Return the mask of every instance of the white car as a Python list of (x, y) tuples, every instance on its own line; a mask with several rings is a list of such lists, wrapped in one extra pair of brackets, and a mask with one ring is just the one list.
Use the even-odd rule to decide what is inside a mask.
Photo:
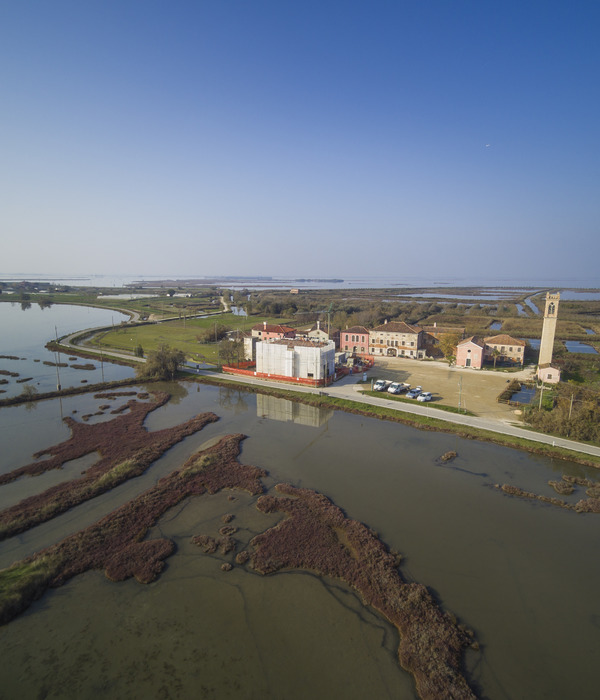
[(399, 394), (403, 390), (403, 386), (401, 383), (397, 382), (392, 382), (388, 388), (387, 391), (392, 394)]
[(373, 389), (375, 391), (383, 391), (386, 389), (387, 385), (387, 381), (382, 379), (378, 379), (374, 384)]
[(422, 402), (431, 401), (432, 397), (432, 393), (430, 392), (421, 392), (417, 397), (417, 401), (418, 401)]

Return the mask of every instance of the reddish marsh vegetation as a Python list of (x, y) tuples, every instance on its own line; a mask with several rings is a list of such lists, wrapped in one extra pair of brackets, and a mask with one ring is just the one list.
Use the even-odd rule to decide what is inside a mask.
[(264, 470), (248, 465), (241, 465), (237, 460), (243, 434), (225, 436), (215, 445), (192, 456), (182, 467), (162, 479), (153, 487), (86, 529), (0, 572), (0, 625), (8, 622), (24, 610), (49, 587), (58, 587), (74, 576), (92, 569), (103, 569), (110, 580), (121, 581), (133, 576), (142, 583), (152, 582), (163, 569), (165, 560), (174, 550), (174, 543), (167, 539), (143, 540), (148, 531), (166, 511), (190, 496), (216, 492), (226, 488), (239, 488), (256, 495), (264, 491), (260, 479), (267, 474)]
[(266, 574), (285, 569), (301, 568), (344, 580), (360, 594), (364, 602), (379, 611), (398, 629), (400, 636), (398, 655), (400, 664), (414, 676), (420, 698), (475, 698), (461, 672), (463, 650), (473, 641), (469, 633), (460, 628), (449, 614), (442, 612), (423, 584), (404, 582), (397, 569), (400, 556), (389, 551), (373, 532), (360, 522), (346, 518), (341, 510), (322, 495), (307, 489), (300, 489), (281, 483), (275, 489), (285, 497), (261, 496), (257, 507), (264, 512), (285, 512), (289, 517), (276, 526), (257, 536), (251, 542), (255, 550), (252, 556), (252, 565), (257, 571)]
[(24, 531), (108, 490), (128, 479), (141, 474), (168, 449), (185, 437), (199, 431), (207, 424), (219, 420), (215, 413), (201, 414), (178, 426), (149, 433), (142, 425), (147, 414), (169, 401), (169, 394), (159, 393), (155, 402), (143, 403), (131, 400), (126, 404), (130, 412), (108, 421), (90, 425), (77, 422), (70, 417), (64, 419), (71, 429), (72, 434), (69, 440), (39, 452), (34, 456), (51, 455), (49, 459), (32, 463), (0, 476), (0, 486), (25, 475), (34, 476), (49, 470), (61, 468), (66, 462), (97, 451), (101, 458), (83, 473), (81, 478), (61, 483), (0, 512), (0, 540)]
[(561, 481), (550, 481), (548, 482), (554, 489), (558, 493), (562, 495), (569, 495), (575, 490), (575, 486), (587, 487), (586, 492), (587, 498), (582, 498), (577, 503), (572, 504), (554, 497), (551, 497), (526, 491), (516, 486), (505, 484), (501, 486), (495, 485), (507, 494), (539, 501), (567, 509), (573, 510), (578, 513), (600, 513), (600, 484), (585, 478), (566, 475), (563, 475)]

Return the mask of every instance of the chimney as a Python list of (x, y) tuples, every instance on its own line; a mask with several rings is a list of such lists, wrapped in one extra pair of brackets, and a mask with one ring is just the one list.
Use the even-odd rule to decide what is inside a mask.
[(320, 330), (320, 320), (317, 320), (317, 330)]
[(437, 327), (437, 322), (434, 322), (434, 327)]
[(267, 324), (266, 320), (265, 322), (264, 320), (263, 325), (264, 330), (266, 330)]
[(388, 323), (388, 319), (385, 319), (384, 322), (384, 324), (387, 324)]

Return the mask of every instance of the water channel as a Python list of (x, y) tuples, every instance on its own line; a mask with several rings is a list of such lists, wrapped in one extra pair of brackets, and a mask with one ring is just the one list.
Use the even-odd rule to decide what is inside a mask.
[[(598, 479), (596, 470), (492, 445), (339, 412), (324, 411), (234, 389), (182, 383), (162, 386), (173, 393), (173, 400), (146, 418), (148, 431), (176, 425), (200, 412), (215, 411), (221, 419), (171, 449), (141, 476), (29, 532), (0, 543), (0, 566), (5, 566), (88, 525), (152, 485), (208, 442), (228, 433), (246, 434), (240, 461), (267, 469), (266, 489), (281, 481), (323, 492), (351, 517), (369, 524), (389, 546), (404, 555), (400, 570), (405, 578), (426, 584), (445, 608), (474, 630), (482, 650), (466, 654), (468, 677), (480, 696), (493, 699), (597, 697), (595, 664), (598, 641), (597, 584), (600, 574), (597, 552), (600, 519), (502, 495), (493, 484), (510, 482), (530, 491), (555, 495), (546, 482), (566, 473)], [(416, 698), (413, 682), (396, 661), (397, 638), (394, 629), (359, 600), (344, 584), (301, 571), (262, 577), (241, 566), (223, 573), (219, 555), (203, 555), (189, 541), (195, 533), (217, 534), (223, 512), (233, 512), (240, 539), (247, 541), (277, 521), (255, 509), (255, 498), (239, 492), (232, 503), (225, 492), (188, 500), (165, 515), (151, 534), (173, 538), (178, 547), (160, 578), (150, 585), (109, 582), (101, 572), (89, 572), (41, 598), (16, 620), (0, 628), (0, 685), (2, 697), (36, 698), (174, 697), (323, 699)], [(61, 417), (93, 413), (104, 400), (85, 395), (0, 410), (3, 472), (30, 461), (33, 452), (66, 439), (70, 435)], [(57, 474), (23, 480), (0, 489), (0, 508), (86, 468), (86, 457)], [(452, 449), (459, 455), (450, 466), (440, 466), (438, 456)], [(110, 419), (108, 414), (91, 418), (90, 422)], [(565, 497), (574, 502), (581, 494)]]

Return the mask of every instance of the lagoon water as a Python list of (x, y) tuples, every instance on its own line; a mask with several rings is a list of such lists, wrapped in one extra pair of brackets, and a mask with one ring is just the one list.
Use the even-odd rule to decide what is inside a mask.
[[(0, 566), (5, 566), (90, 524), (147, 488), (213, 439), (233, 432), (247, 435), (239, 461), (267, 469), (266, 489), (281, 481), (323, 492), (350, 516), (370, 525), (388, 545), (403, 554), (402, 576), (426, 584), (445, 608), (474, 630), (482, 650), (466, 654), (468, 676), (481, 697), (502, 700), (521, 697), (530, 699), (597, 698), (596, 662), (599, 634), (597, 595), (600, 567), (597, 553), (600, 519), (502, 495), (493, 484), (512, 483), (532, 491), (555, 495), (546, 482), (565, 473), (598, 478), (596, 470), (491, 445), (339, 412), (323, 411), (233, 389), (187, 383), (164, 385), (174, 399), (147, 417), (149, 431), (178, 424), (199, 412), (216, 411), (221, 420), (172, 448), (140, 477), (29, 532), (0, 543)], [(277, 522), (277, 516), (259, 513), (255, 498), (238, 491), (232, 502), (225, 493), (190, 499), (168, 512), (149, 536), (168, 536), (178, 545), (163, 574), (151, 585), (109, 582), (101, 572), (90, 572), (43, 596), (27, 612), (0, 629), (0, 696), (8, 698), (258, 698), (315, 699), (416, 698), (412, 680), (396, 662), (397, 635), (392, 627), (367, 607), (344, 584), (300, 571), (262, 577), (241, 566), (223, 573), (221, 555), (204, 555), (189, 542), (194, 534), (217, 534), (223, 513), (233, 513), (238, 537), (245, 547), (253, 535)], [(30, 462), (32, 453), (69, 437), (61, 416), (94, 412), (103, 401), (87, 395), (41, 402), (30, 411), (24, 406), (0, 409), (0, 434), (5, 449), (0, 471)], [(63, 472), (24, 480), (0, 489), (1, 508), (60, 478), (71, 478), (88, 463), (69, 465)], [(437, 463), (440, 454), (455, 449), (459, 457), (447, 467)], [(90, 421), (111, 419), (108, 413)], [(573, 503), (583, 494), (565, 497)], [(114, 408), (127, 398), (110, 401)]]
[[(82, 306), (53, 305), (44, 309), (36, 303), (4, 302), (0, 304), (0, 355), (15, 356), (17, 360), (0, 357), (0, 369), (19, 376), (0, 375), (8, 383), (0, 385), (0, 399), (21, 394), (24, 384), (30, 384), (41, 393), (54, 390), (59, 382), (63, 388), (81, 385), (83, 379), (90, 384), (104, 381), (111, 381), (134, 376), (134, 370), (129, 367), (94, 360), (82, 359), (69, 360), (70, 355), (51, 352), (44, 347), (47, 342), (55, 338), (80, 330), (103, 326), (118, 325), (129, 318), (126, 314), (106, 309)], [(94, 365), (94, 369), (73, 369), (72, 364)], [(59, 367), (43, 364), (44, 362), (57, 363), (67, 363), (69, 367)], [(26, 383), (21, 380), (31, 378)]]

